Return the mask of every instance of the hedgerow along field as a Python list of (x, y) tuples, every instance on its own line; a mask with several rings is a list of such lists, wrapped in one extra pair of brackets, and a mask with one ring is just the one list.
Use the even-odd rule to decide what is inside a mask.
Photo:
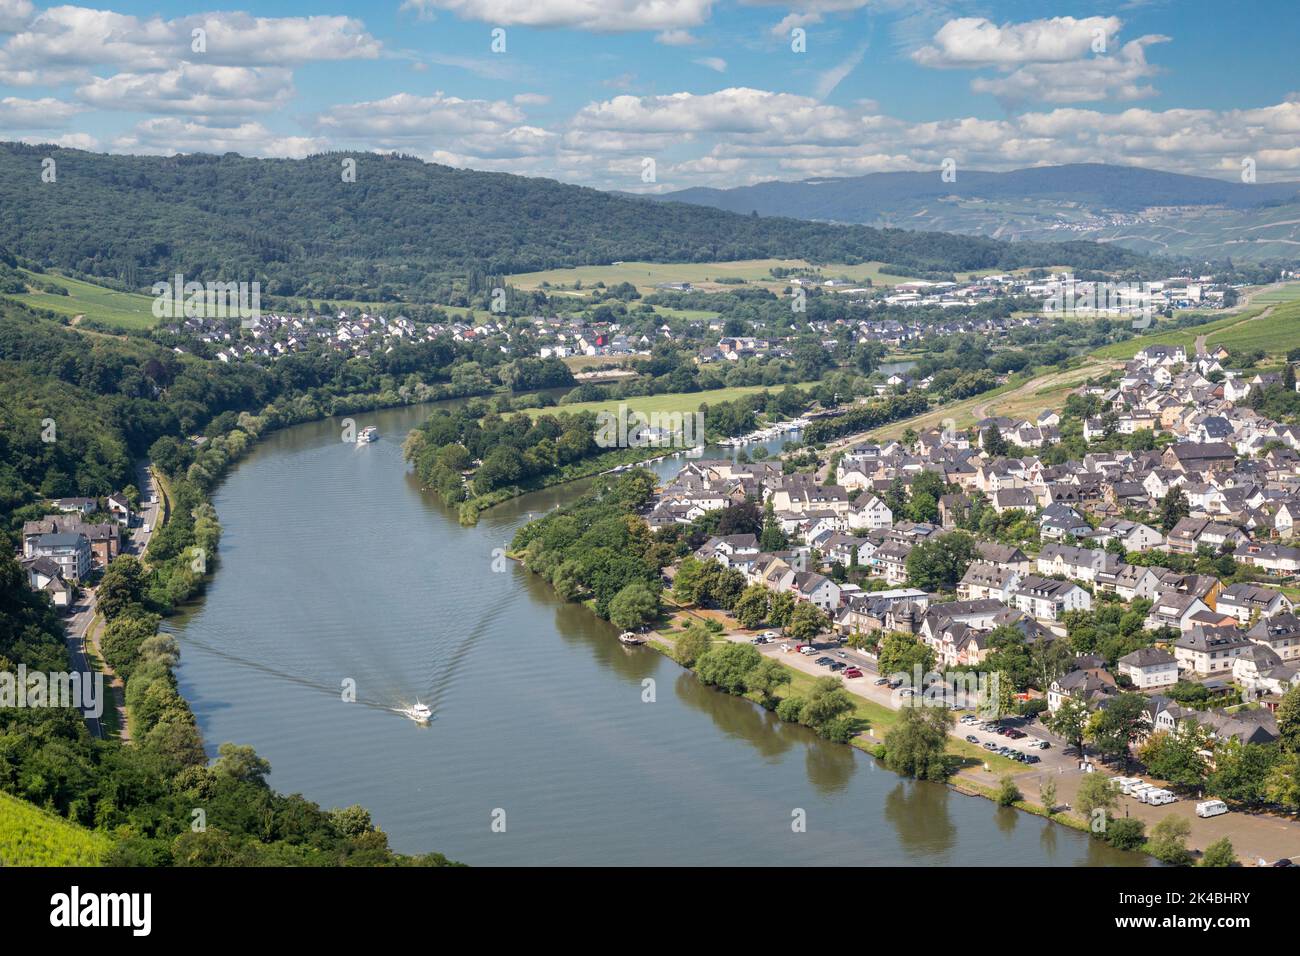
[(109, 836), (86, 829), (12, 796), (0, 792), (0, 866), (98, 866), (104, 860), (112, 844)]

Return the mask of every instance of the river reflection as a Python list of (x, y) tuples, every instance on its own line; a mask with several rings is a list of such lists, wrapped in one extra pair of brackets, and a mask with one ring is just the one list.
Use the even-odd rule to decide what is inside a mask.
[[(990, 801), (957, 796), (941, 785), (904, 782), (866, 755), (781, 722), (754, 703), (715, 691), (654, 650), (621, 647), (615, 629), (576, 603), (560, 601), (545, 583), (512, 563), (494, 572), (493, 557), (522, 522), (580, 494), (591, 482), (544, 490), (493, 509), (473, 528), (460, 528), (453, 513), (420, 489), (401, 461), (401, 442), (429, 410), (399, 409), (357, 417), (358, 425), (377, 424), (382, 438), (366, 448), (342, 445), (339, 420), (308, 424), (268, 436), (229, 476), (213, 497), (224, 529), (221, 565), (201, 602), (166, 623), (182, 644), (181, 687), (194, 709), (210, 752), (226, 740), (254, 745), (272, 764), (272, 784), (331, 806), (363, 803), (400, 851), (438, 850), (473, 864), (1006, 865), (1126, 865), (1145, 861), (1027, 815), (1007, 827)], [(389, 709), (416, 696), (435, 709), (437, 720), (420, 728)], [(339, 691), (343, 680), (354, 680), (363, 706), (345, 703)], [(498, 808), (507, 813), (507, 832), (493, 833), (490, 822)], [(661, 476), (677, 472), (681, 458), (655, 465)], [(791, 829), (795, 812), (806, 814), (806, 833)]]

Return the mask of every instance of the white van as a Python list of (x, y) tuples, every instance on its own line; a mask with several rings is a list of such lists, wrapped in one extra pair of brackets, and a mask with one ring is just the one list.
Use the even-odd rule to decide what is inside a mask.
[(1230, 810), (1224, 801), (1216, 799), (1198, 802), (1196, 806), (1196, 813), (1198, 817), (1207, 818), (1227, 813)]
[(1147, 793), (1156, 789), (1153, 785), (1141, 781), (1129, 787), (1127, 794), (1142, 802), (1146, 802), (1145, 798)]
[(1178, 798), (1175, 794), (1170, 791), (1163, 789), (1156, 789), (1146, 794), (1146, 801), (1149, 805), (1158, 806), (1176, 802)]

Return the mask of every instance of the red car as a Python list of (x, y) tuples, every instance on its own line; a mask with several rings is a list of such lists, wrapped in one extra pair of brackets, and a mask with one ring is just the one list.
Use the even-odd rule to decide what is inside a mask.
[(849, 667), (843, 673), (844, 678), (857, 678), (863, 676), (863, 672), (859, 669), (855, 667)]

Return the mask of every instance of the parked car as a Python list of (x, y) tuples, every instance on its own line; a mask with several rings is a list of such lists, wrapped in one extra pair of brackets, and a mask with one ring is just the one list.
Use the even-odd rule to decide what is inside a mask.
[(843, 673), (844, 678), (859, 678), (863, 676), (863, 672), (857, 667), (848, 667)]
[(971, 743), (980, 743), (977, 737), (973, 735), (966, 735), (965, 740)]
[(1035, 764), (1041, 762), (1041, 758), (1037, 755), (1033, 754), (1024, 754), (1024, 762), (1030, 764)]
[(989, 751), (995, 751), (999, 748), (996, 744), (990, 741), (983, 744), (983, 748)]
[(846, 669), (848, 665), (841, 661), (834, 661), (829, 666), (830, 670), (838, 672)]
[(817, 653), (817, 649), (812, 645), (804, 645), (799, 648), (799, 653), (809, 656)]
[(772, 631), (767, 631), (761, 636), (769, 641), (775, 640), (778, 636), (776, 632)]
[(890, 683), (890, 679), (887, 677), (880, 677), (874, 682), (876, 686), (886, 685)]
[(755, 645), (764, 645), (768, 643), (768, 639), (762, 636), (758, 636), (753, 639), (751, 643)]

